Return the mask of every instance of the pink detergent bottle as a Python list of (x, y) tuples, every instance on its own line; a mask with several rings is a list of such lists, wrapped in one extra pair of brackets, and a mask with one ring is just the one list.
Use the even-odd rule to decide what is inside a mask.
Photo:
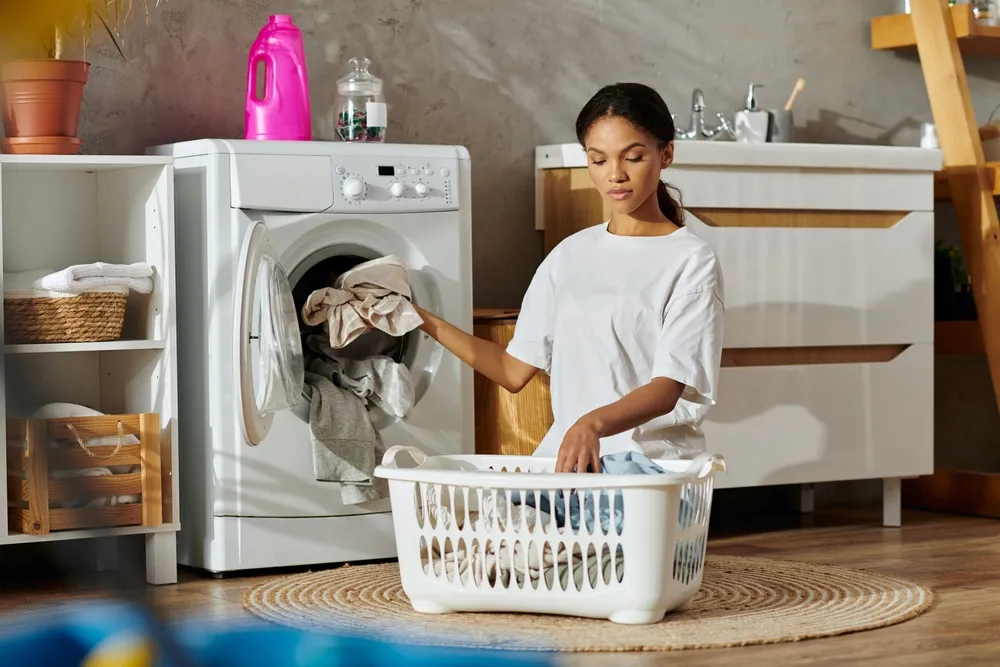
[[(257, 140), (309, 141), (311, 137), (311, 114), (307, 70), (302, 34), (290, 15), (273, 15), (261, 30), (249, 53), (245, 114), (245, 139)], [(264, 80), (262, 97), (258, 97), (258, 67), (263, 62)]]

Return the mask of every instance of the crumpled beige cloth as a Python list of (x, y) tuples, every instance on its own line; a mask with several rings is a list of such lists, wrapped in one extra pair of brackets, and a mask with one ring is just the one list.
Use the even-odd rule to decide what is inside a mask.
[(307, 299), (301, 311), (302, 321), (311, 326), (323, 324), (324, 331), (328, 334), (331, 347), (336, 349), (345, 347), (373, 327), (398, 338), (418, 327), (424, 322), (411, 303), (411, 293), (408, 270), (399, 258), (391, 255), (360, 264), (338, 277), (333, 286), (314, 291)]

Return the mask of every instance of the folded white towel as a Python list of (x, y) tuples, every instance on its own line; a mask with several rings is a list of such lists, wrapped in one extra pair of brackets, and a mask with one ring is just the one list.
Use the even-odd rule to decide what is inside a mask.
[(61, 292), (79, 293), (113, 287), (125, 287), (140, 293), (150, 293), (153, 288), (151, 267), (143, 263), (137, 263), (126, 265), (117, 265), (98, 262), (93, 264), (74, 265), (60, 271), (48, 274), (34, 281), (32, 287), (43, 290)]

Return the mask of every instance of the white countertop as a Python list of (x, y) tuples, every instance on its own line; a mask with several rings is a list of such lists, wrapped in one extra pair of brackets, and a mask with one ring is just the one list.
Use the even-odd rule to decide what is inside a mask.
[[(909, 147), (866, 145), (788, 143), (741, 144), (735, 142), (680, 140), (675, 143), (675, 157), (673, 166), (717, 167), (742, 167), (867, 170), (872, 171), (939, 171), (942, 167), (942, 154), (940, 150)], [(578, 143), (536, 146), (536, 169), (585, 167), (587, 163), (584, 151)]]

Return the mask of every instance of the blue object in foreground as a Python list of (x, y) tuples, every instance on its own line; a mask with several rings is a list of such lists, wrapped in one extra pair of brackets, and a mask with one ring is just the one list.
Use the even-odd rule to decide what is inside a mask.
[[(163, 650), (157, 649), (158, 658), (149, 667), (259, 667), (265, 665), (269, 667), (465, 667), (548, 667), (555, 664), (554, 654), (547, 652), (458, 649), (408, 645), (372, 637), (305, 632), (255, 621), (214, 625), (202, 621), (173, 624), (159, 630), (170, 634), (183, 653), (186, 661), (171, 660)], [(110, 602), (88, 602), (66, 605), (44, 614), (23, 614), (15, 621), (11, 615), (4, 619), (5, 630), (0, 635), (0, 665), (44, 665), (48, 667), (79, 667), (103, 647), (141, 641), (158, 644), (154, 630), (142, 615), (127, 605)]]

